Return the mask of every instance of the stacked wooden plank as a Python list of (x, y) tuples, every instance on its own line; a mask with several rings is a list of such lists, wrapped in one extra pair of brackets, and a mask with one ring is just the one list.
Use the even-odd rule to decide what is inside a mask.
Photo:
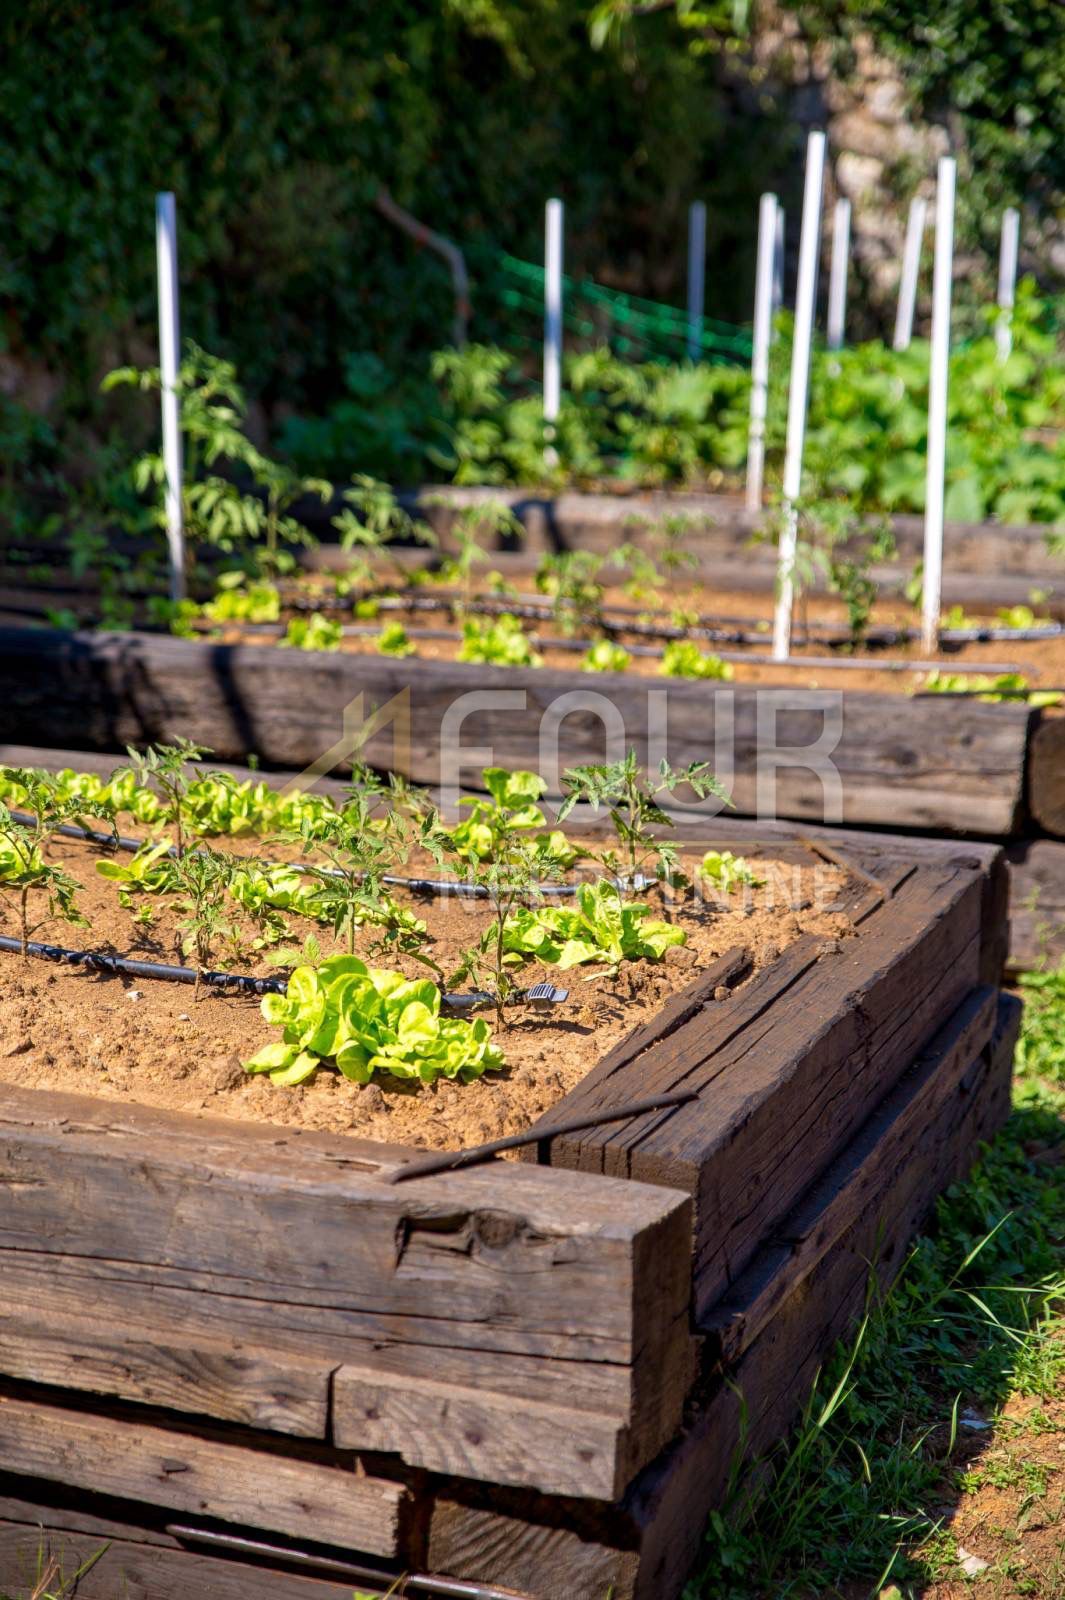
[(182, 735), (210, 747), (219, 760), (241, 762), (253, 751), (266, 767), (343, 772), (353, 753), (431, 785), (475, 784), (485, 763), (541, 769), (556, 794), (564, 768), (632, 750), (653, 766), (666, 754), (676, 766), (707, 759), (726, 783), (739, 817), (790, 819), (849, 829), (876, 828), (1009, 841), (1017, 916), (1014, 967), (1065, 953), (1065, 715), (967, 699), (706, 684), (623, 675), (488, 667), (454, 662), (388, 660), (376, 655), (299, 653), (266, 646), (224, 646), (143, 634), (97, 635), (0, 628), (0, 696), (5, 707), (4, 732), (10, 744), (36, 742), (46, 726), (51, 745), (101, 751)]
[[(1002, 857), (987, 847), (930, 846), (914, 861), (898, 839), (875, 852), (851, 852), (853, 938), (800, 940), (752, 978), (745, 951), (732, 951), (601, 1062), (555, 1113), (630, 1103), (658, 1084), (693, 1088), (691, 1103), (579, 1136), (552, 1137), (547, 1117), (531, 1163), (504, 1163), (392, 1185), (388, 1178), (414, 1150), (10, 1088), (0, 1098), (0, 1464), (0, 1588), (11, 1587), (36, 1538), (79, 1559), (113, 1539), (78, 1591), (90, 1596), (209, 1592), (229, 1600), (334, 1599), (340, 1586), (386, 1589), (394, 1576), (414, 1573), (410, 1592), (580, 1600), (674, 1600), (741, 1439), (737, 1385), (751, 1413), (747, 1448), (763, 1450), (787, 1428), (818, 1366), (864, 1302), (871, 1263), (887, 1283), (933, 1199), (1005, 1116), (1016, 1009), (998, 997), (1005, 911)], [(802, 853), (794, 836), (770, 848)]]

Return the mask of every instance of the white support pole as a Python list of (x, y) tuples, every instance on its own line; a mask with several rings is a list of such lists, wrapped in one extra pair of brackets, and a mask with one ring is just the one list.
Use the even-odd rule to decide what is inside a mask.
[(563, 240), (564, 209), (562, 200), (555, 198), (547, 200), (545, 218), (545, 295), (543, 385), (543, 409), (545, 422), (552, 425), (558, 417), (561, 397)]
[(912, 337), (917, 287), (927, 210), (926, 200), (916, 197), (911, 200), (908, 216), (893, 342), (893, 350), (898, 351), (908, 350)]
[(180, 400), (176, 385), (180, 354), (180, 344), (176, 209), (174, 193), (166, 192), (156, 195), (156, 239), (163, 454), (165, 473), (165, 509), (170, 571), (170, 598), (175, 601), (184, 599), (186, 591), (185, 552), (182, 488), (182, 444), (180, 426)]
[(794, 567), (797, 545), (798, 519), (797, 503), (801, 492), (802, 464), (820, 246), (822, 196), (825, 155), (825, 133), (813, 131), (808, 140), (801, 229), (791, 372), (790, 377), (783, 490), (783, 515), (778, 554), (777, 593), (774, 618), (773, 659), (782, 660), (789, 656), (794, 588)]
[(838, 198), (834, 206), (832, 248), (828, 300), (826, 346), (833, 351), (841, 349), (844, 341), (850, 237), (851, 203), (847, 198)]
[(1007, 208), (1002, 216), (998, 280), (998, 300), (999, 315), (995, 332), (999, 362), (1005, 362), (1011, 353), (1012, 345), (1012, 315), (1015, 299), (1019, 238), (1019, 212), (1013, 208)]
[(922, 649), (926, 656), (937, 650), (941, 600), (942, 558), (952, 282), (956, 163), (952, 157), (941, 157), (938, 163), (937, 179), (930, 379), (929, 384), (926, 494), (922, 610)]
[(749, 512), (761, 509), (764, 472), (765, 440), (770, 345), (772, 326), (773, 281), (776, 250), (778, 203), (775, 195), (766, 192), (760, 199), (753, 327), (752, 370), (746, 486), (746, 505)]
[(706, 231), (706, 206), (702, 201), (695, 201), (689, 207), (687, 289), (688, 315), (687, 357), (693, 362), (699, 359), (702, 347), (702, 324), (704, 312)]
[[(785, 211), (778, 199), (776, 207), (775, 242), (773, 265), (772, 306), (772, 319), (776, 318), (778, 312), (782, 309), (784, 301), (785, 251)], [(776, 331), (774, 327), (772, 337), (776, 339)]]

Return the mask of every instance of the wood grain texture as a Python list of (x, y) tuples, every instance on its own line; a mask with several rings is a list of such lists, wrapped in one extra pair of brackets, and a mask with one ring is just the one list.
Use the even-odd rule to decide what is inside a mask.
[[(77, 1581), (76, 1600), (352, 1600), (352, 1582), (329, 1581), (281, 1568), (217, 1558), (175, 1546), (144, 1543), (89, 1531), (76, 1531), (42, 1521), (31, 1524), (0, 1520), (0, 1590), (12, 1600), (34, 1600), (39, 1562), (55, 1561), (58, 1577), (70, 1577), (96, 1556), (91, 1568)], [(47, 1508), (40, 1507), (39, 1514), (47, 1516)]]
[[(496, 668), (440, 661), (394, 661), (372, 655), (287, 653), (271, 647), (217, 645), (145, 634), (99, 635), (0, 628), (0, 686), (10, 741), (30, 741), (45, 724), (56, 742), (107, 750), (182, 735), (209, 746), (220, 760), (241, 761), (253, 750), (266, 764), (300, 768), (337, 749), (345, 734), (345, 709), (362, 695), (361, 717), (348, 717), (349, 736), (376, 709), (391, 703), (400, 720), (373, 731), (362, 749), (366, 759), (430, 784), (462, 782), (490, 761), (513, 767), (541, 767), (541, 742), (557, 727), (559, 768), (604, 759), (607, 721), (618, 749), (633, 748), (645, 764), (658, 740), (675, 766), (709, 759), (730, 788), (737, 811), (839, 823), (1010, 836), (1021, 823), (1028, 735), (1036, 715), (1024, 706), (834, 691), (720, 686), (604, 674), (591, 686), (581, 672)], [(811, 766), (805, 754), (824, 740), (826, 750)]]
[[(690, 1326), (690, 1202), (664, 1190), (506, 1163), (394, 1186), (378, 1180), (409, 1152), (340, 1137), (300, 1135), (11, 1088), (0, 1107), (0, 1262), (7, 1263), (5, 1307), (0, 1314), (0, 1372), (317, 1438), (327, 1437), (332, 1374), (345, 1364), (417, 1387), (432, 1382), (454, 1385), (456, 1402), (480, 1389), (485, 1409), (532, 1431), (542, 1448), (508, 1458), (529, 1483), (591, 1495), (623, 1486), (675, 1430), (695, 1370)], [(573, 1458), (574, 1409), (599, 1418), (597, 1465), (581, 1491)], [(471, 1447), (472, 1422), (463, 1447), (469, 1472), (490, 1479), (496, 1471), (497, 1438), (487, 1429)], [(418, 1465), (435, 1465), (440, 1447), (428, 1425), (403, 1445), (375, 1443)]]
[[(538, 1600), (601, 1600), (612, 1584), (615, 1600), (677, 1600), (698, 1557), (708, 1512), (722, 1497), (742, 1434), (740, 1394), (747, 1408), (744, 1454), (751, 1460), (783, 1440), (835, 1341), (846, 1336), (865, 1303), (872, 1262), (881, 1290), (890, 1285), (937, 1193), (968, 1171), (981, 1141), (993, 1136), (1008, 1113), (1012, 1061), (1021, 1007), (1012, 997), (998, 996), (993, 1035), (959, 1079), (950, 1065), (955, 1084), (930, 1122), (908, 1121), (911, 1136), (897, 1163), (874, 1160), (864, 1202), (807, 1276), (791, 1282), (790, 1291), (727, 1376), (704, 1393), (679, 1439), (638, 1478), (621, 1506), (602, 1508), (600, 1522), (584, 1520), (564, 1502), (531, 1497), (521, 1505), (478, 1501), (472, 1486), (440, 1488), (430, 1523), (430, 1550), (436, 1570), (461, 1570), (479, 1581), (502, 1581), (508, 1571), (520, 1576), (521, 1590)], [(986, 995), (970, 1001), (926, 1057), (922, 1071), (935, 1077), (936, 1061), (956, 1063), (957, 1041), (985, 1014)], [(815, 1212), (801, 1204), (781, 1233), (810, 1238)], [(857, 1168), (876, 1150), (875, 1116), (852, 1145)]]
[(627, 1457), (620, 1418), (571, 1405), (514, 1400), (505, 1394), (430, 1378), (417, 1379), (345, 1365), (336, 1372), (334, 1415), (336, 1444), (397, 1455), (401, 1460), (448, 1476), (485, 1479), (502, 1484), (526, 1485), (549, 1492), (609, 1501), (621, 1495), (633, 1475)]
[(731, 998), (708, 1007), (658, 1044), (612, 1070), (594, 1070), (570, 1096), (574, 1112), (624, 1100), (636, 1080), (645, 1094), (668, 1088), (697, 1087), (700, 1097), (689, 1105), (551, 1141), (544, 1149), (552, 1163), (686, 1188), (695, 1198), (695, 1301), (697, 1316), (717, 1300), (811, 1180), (841, 1149), (980, 977), (984, 880), (979, 872), (926, 867), (906, 875), (893, 897), (873, 910), (858, 935), (827, 951), (823, 940), (805, 935)]
[[(110, 1287), (86, 1297), (86, 1278), (64, 1279), (52, 1260), (21, 1260), (21, 1251), (8, 1256), (7, 1290), (0, 1312), (0, 1375), (118, 1398), (320, 1440), (328, 1436), (331, 1375), (337, 1360), (326, 1349), (315, 1355), (250, 1344), (240, 1338), (240, 1324), (217, 1330), (216, 1336), (174, 1331), (144, 1293), (123, 1296)], [(152, 1325), (137, 1324), (136, 1315), (144, 1319), (155, 1311)]]
[(1030, 811), (1037, 829), (1057, 838), (1065, 836), (1065, 716), (1043, 711), (1031, 737), (1028, 762), (1028, 795)]
[(945, 1027), (887, 1095), (841, 1155), (820, 1176), (772, 1236), (765, 1241), (744, 1273), (704, 1320), (701, 1329), (712, 1336), (719, 1360), (733, 1365), (844, 1234), (858, 1224), (871, 1207), (875, 1211), (890, 1188), (910, 1181), (917, 1161), (929, 1162), (923, 1144), (949, 1102), (962, 1114), (970, 1096), (975, 1064), (992, 1040), (998, 1011), (998, 992), (986, 986), (974, 989)]
[(0, 1394), (0, 1458), (7, 1472), (170, 1509), (387, 1557), (399, 1555), (402, 1511), (408, 1494), (403, 1484), (355, 1472), (353, 1458), (348, 1469), (280, 1455), (161, 1427)]
[(1024, 971), (1044, 965), (1056, 965), (1065, 955), (1065, 841), (1042, 839), (1024, 841), (1010, 846), (1006, 852), (1010, 885), (1010, 930), (1008, 965), (1012, 971)]
[[(697, 1558), (706, 1514), (722, 1495), (742, 1429), (747, 1461), (771, 1450), (784, 1437), (806, 1399), (828, 1350), (848, 1333), (864, 1306), (872, 1269), (882, 1293), (888, 1288), (905, 1260), (908, 1246), (938, 1193), (969, 1171), (982, 1142), (992, 1137), (1008, 1115), (1013, 1055), (1020, 1021), (1020, 1004), (1010, 996), (1001, 996), (993, 1039), (976, 1062), (963, 1115), (948, 1101), (918, 1159), (907, 1167), (907, 1184), (890, 1186), (877, 1204), (835, 1246), (787, 1302), (703, 1410), (678, 1445), (647, 1470), (630, 1493), (626, 1511), (639, 1530), (640, 1571), (630, 1590), (619, 1589), (617, 1600), (675, 1600)], [(746, 1419), (741, 1418), (741, 1398), (746, 1407)]]

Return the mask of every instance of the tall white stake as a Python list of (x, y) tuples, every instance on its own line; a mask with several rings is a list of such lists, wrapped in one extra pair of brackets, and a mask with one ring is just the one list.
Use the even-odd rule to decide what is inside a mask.
[(1007, 360), (1012, 350), (1012, 313), (1014, 305), (1018, 258), (1019, 232), (1019, 212), (1013, 208), (1007, 208), (1002, 216), (998, 282), (998, 300), (999, 316), (996, 328), (996, 344), (1000, 363)]
[(938, 163), (937, 180), (930, 380), (929, 385), (926, 498), (924, 541), (922, 648), (927, 656), (937, 649), (941, 595), (947, 413), (948, 397), (956, 164), (952, 157), (941, 157)]
[(702, 347), (702, 323), (704, 312), (706, 229), (706, 206), (702, 201), (692, 202), (689, 210), (687, 287), (688, 291), (688, 326), (687, 349), (688, 359), (694, 362), (699, 359)]
[(798, 519), (797, 504), (800, 497), (807, 400), (817, 284), (825, 147), (825, 133), (813, 132), (808, 138), (800, 243), (793, 349), (789, 390), (783, 494), (783, 522), (780, 535), (773, 640), (773, 659), (783, 660), (789, 656), (794, 589), (794, 566), (797, 544)]
[(893, 343), (894, 351), (908, 350), (912, 337), (917, 288), (927, 209), (924, 198), (916, 197), (911, 200), (908, 216)]
[(838, 198), (834, 206), (832, 248), (828, 300), (826, 345), (829, 350), (839, 350), (843, 345), (845, 325), (851, 213), (851, 202), (845, 198)]
[(561, 395), (563, 233), (564, 213), (563, 202), (558, 198), (548, 199), (545, 216), (545, 293), (543, 391), (543, 408), (545, 421), (552, 425), (558, 417)]
[(746, 487), (747, 510), (756, 511), (761, 507), (764, 472), (765, 436), (769, 366), (769, 352), (772, 324), (773, 279), (776, 252), (778, 201), (772, 193), (765, 193), (760, 199), (753, 330), (752, 371)]
[[(773, 270), (772, 303), (772, 314), (773, 320), (784, 305), (785, 250), (785, 211), (778, 199), (776, 208), (775, 243)], [(775, 327), (772, 333), (773, 340), (777, 337)]]
[(176, 385), (180, 354), (179, 301), (178, 281), (176, 207), (174, 193), (166, 192), (156, 195), (156, 239), (163, 453), (165, 473), (165, 507), (170, 573), (170, 598), (175, 601), (185, 598), (186, 586), (182, 488), (182, 444), (180, 426), (180, 401)]

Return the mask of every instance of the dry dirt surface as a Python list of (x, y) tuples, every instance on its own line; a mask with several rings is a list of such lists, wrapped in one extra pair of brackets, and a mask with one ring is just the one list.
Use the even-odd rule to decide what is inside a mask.
[[(837, 868), (758, 861), (766, 886), (675, 908), (674, 917), (689, 935), (687, 945), (669, 951), (662, 963), (626, 962), (616, 979), (528, 964), (521, 975), (528, 984), (545, 979), (569, 989), (569, 999), (546, 1015), (516, 1009), (514, 1021), (496, 1035), (506, 1054), (507, 1067), (466, 1085), (442, 1080), (426, 1085), (386, 1078), (360, 1088), (327, 1066), (301, 1087), (283, 1088), (243, 1071), (242, 1062), (280, 1033), (265, 1022), (257, 999), (205, 991), (197, 1001), (190, 986), (157, 980), (128, 980), (0, 953), (0, 1079), (23, 1087), (81, 1093), (175, 1109), (333, 1131), (436, 1148), (457, 1148), (523, 1130), (564, 1096), (614, 1044), (718, 956), (741, 944), (761, 967), (804, 931), (825, 936), (828, 949), (851, 932), (849, 918), (832, 907), (846, 879)], [(85, 887), (78, 902), (90, 921), (86, 929), (53, 922), (36, 936), (58, 944), (169, 962), (176, 960), (176, 914), (161, 897), (149, 897), (155, 916), (150, 927), (135, 926), (131, 912), (120, 908), (114, 884), (96, 875), (91, 846), (62, 843), (50, 850)], [(483, 903), (412, 900), (443, 967), (474, 940), (487, 919)], [(371, 954), (371, 930), (360, 931), (355, 952), (375, 965), (403, 967), (411, 977), (426, 974), (414, 961)], [(299, 944), (317, 925), (292, 917), (293, 942)], [(243, 960), (231, 970), (277, 973), (265, 963)], [(11, 909), (5, 902), (3, 932), (15, 933)], [(662, 915), (654, 891), (648, 898), (654, 915)], [(322, 949), (335, 948), (326, 932)]]
[[(756, 646), (718, 645), (696, 641), (704, 652), (724, 651), (732, 666), (735, 683), (770, 686), (795, 685), (907, 694), (921, 689), (924, 672), (887, 670), (877, 662), (926, 660), (917, 642), (860, 650), (855, 658), (844, 652), (831, 652), (824, 642), (805, 643), (805, 629), (827, 624), (840, 628), (846, 621), (846, 610), (839, 600), (818, 595), (805, 596), (797, 608), (793, 632), (793, 655), (816, 657), (816, 664), (807, 669), (799, 665), (775, 666), (767, 662), (772, 614), (772, 596), (686, 585), (680, 581), (670, 600), (688, 612), (711, 620), (717, 626), (762, 634), (764, 640)], [(1008, 638), (989, 642), (946, 646), (932, 657), (943, 674), (984, 675), (999, 665), (1019, 670), (1033, 689), (1065, 688), (1065, 636), (1061, 637), (1031, 641)], [(382, 624), (397, 620), (410, 630), (428, 629), (459, 632), (446, 612), (386, 610), (359, 636), (345, 636), (339, 648), (352, 653), (376, 653), (376, 634)], [(551, 623), (524, 619), (522, 626), (535, 640), (545, 666), (566, 670), (579, 670), (580, 652), (551, 645), (557, 631)], [(913, 607), (886, 598), (875, 604), (871, 626), (914, 628), (918, 619)], [(254, 630), (235, 624), (212, 629), (212, 635), (226, 642), (267, 642), (282, 635), (283, 627)], [(451, 660), (457, 656), (457, 640), (412, 637), (417, 653), (408, 659)], [(656, 656), (634, 656), (625, 671), (643, 676), (661, 673)], [(614, 635), (624, 646), (662, 648), (662, 642), (621, 632)], [(605, 604), (633, 609), (633, 601), (621, 591), (608, 591)], [(521, 598), (546, 604), (545, 598), (526, 586)], [(993, 624), (995, 614), (973, 611), (971, 619)], [(351, 618), (330, 610), (329, 617), (350, 624)], [(842, 665), (823, 664), (831, 653)]]

